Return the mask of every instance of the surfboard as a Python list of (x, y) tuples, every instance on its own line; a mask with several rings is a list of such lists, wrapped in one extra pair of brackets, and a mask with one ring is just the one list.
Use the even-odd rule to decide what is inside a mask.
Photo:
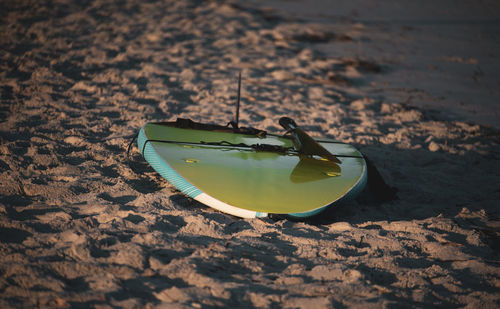
[(318, 156), (299, 153), (294, 148), (293, 137), (270, 134), (263, 134), (261, 130), (238, 131), (220, 130), (221, 126), (196, 126), (188, 127), (179, 125), (182, 121), (177, 122), (147, 123), (140, 129), (137, 140), (138, 147), (146, 161), (165, 179), (186, 195), (210, 207), (235, 216), (246, 218), (265, 217), (271, 214), (285, 214), (293, 217), (302, 218), (312, 216), (341, 201), (356, 197), (365, 187), (367, 180), (367, 166), (363, 155), (352, 145), (333, 140), (321, 139), (315, 141), (339, 160), (328, 160)]

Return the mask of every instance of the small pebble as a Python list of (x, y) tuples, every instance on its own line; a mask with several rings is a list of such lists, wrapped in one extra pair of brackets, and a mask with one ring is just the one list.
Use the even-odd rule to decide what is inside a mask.
[(439, 150), (440, 146), (436, 143), (433, 141), (429, 144), (428, 148), (431, 152), (435, 152)]

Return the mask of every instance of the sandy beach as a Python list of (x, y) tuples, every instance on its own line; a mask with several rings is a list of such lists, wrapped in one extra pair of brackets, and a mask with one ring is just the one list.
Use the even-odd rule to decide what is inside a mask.
[[(494, 1), (464, 2), (456, 6), (450, 1), (385, 11), (378, 0), (361, 0), (321, 11), (321, 3), (242, 1), (7, 1), (0, 4), (0, 308), (375, 308), (426, 308), (433, 307), (500, 308), (500, 124), (497, 105), (500, 99), (500, 32), (500, 4)], [(273, 133), (284, 133), (277, 121), (282, 116), (292, 117), (314, 137), (332, 138), (355, 145), (372, 160), (388, 184), (398, 189), (398, 199), (381, 204), (365, 193), (356, 200), (327, 210), (321, 222), (237, 218), (216, 211), (186, 197), (163, 179), (147, 164), (135, 147), (127, 157), (127, 146), (143, 124), (153, 121), (172, 121), (179, 117), (201, 122), (225, 124), (232, 119), (239, 71), (243, 73), (241, 125), (257, 127)]]

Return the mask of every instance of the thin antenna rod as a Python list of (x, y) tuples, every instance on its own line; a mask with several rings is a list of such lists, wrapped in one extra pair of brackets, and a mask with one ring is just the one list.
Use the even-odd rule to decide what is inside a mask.
[(240, 126), (238, 126), (239, 122), (239, 114), (240, 102), (241, 84), (241, 69), (239, 73), (238, 85), (238, 89), (237, 100), (235, 116), (235, 127), (236, 129)]

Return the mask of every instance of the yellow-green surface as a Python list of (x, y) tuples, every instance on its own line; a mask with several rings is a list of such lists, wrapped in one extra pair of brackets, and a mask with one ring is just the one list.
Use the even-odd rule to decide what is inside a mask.
[[(348, 192), (358, 181), (364, 172), (366, 162), (361, 158), (350, 158), (340, 157), (341, 163), (339, 164), (305, 156), (287, 155), (270, 152), (257, 152), (252, 150), (229, 147), (200, 146), (155, 142), (151, 142), (157, 153), (186, 180), (207, 194), (225, 203), (241, 208), (255, 211), (273, 213), (285, 213), (306, 212), (332, 203)], [(226, 141), (231, 143), (260, 144), (270, 144), (288, 147), (292, 146), (291, 140), (284, 138), (271, 136), (261, 139), (255, 136), (221, 132), (182, 129), (149, 123), (145, 128), (146, 137), (151, 140), (162, 140), (197, 143)], [(320, 143), (334, 155), (361, 155), (353, 146), (339, 143)]]

